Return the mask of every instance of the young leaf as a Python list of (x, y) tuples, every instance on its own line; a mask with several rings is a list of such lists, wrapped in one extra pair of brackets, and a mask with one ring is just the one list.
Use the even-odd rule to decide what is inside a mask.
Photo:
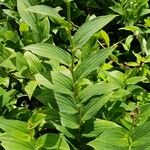
[(29, 45), (23, 48), (23, 49), (28, 50), (29, 50), (33, 53), (46, 58), (52, 59), (60, 63), (67, 65), (71, 63), (71, 56), (64, 50), (56, 46), (49, 44), (41, 43), (39, 44), (35, 44)]
[(103, 30), (101, 30), (99, 34), (101, 35), (99, 35), (101, 39), (103, 39), (107, 46), (108, 48), (110, 45), (110, 40), (108, 34)]
[(93, 35), (95, 33), (99, 30), (101, 29), (112, 20), (117, 16), (115, 15), (108, 15), (104, 16), (101, 16), (94, 19), (90, 20), (82, 25), (75, 34), (73, 38), (73, 42), (76, 49), (79, 48), (81, 48)]
[(91, 56), (83, 61), (81, 63), (76, 69), (75, 72), (75, 78), (78, 80), (88, 75), (93, 71), (95, 70), (103, 63), (116, 47), (112, 47), (110, 48), (102, 49)]

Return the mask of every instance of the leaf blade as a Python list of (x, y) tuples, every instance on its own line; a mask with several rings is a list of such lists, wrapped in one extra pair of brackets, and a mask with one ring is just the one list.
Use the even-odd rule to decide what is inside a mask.
[(90, 73), (98, 68), (112, 52), (116, 47), (114, 45), (114, 47), (103, 49), (94, 54), (90, 57), (81, 62), (81, 64), (76, 68), (75, 73), (75, 78), (78, 80), (90, 74)]
[(22, 49), (27, 50), (28, 50), (32, 52), (33, 53), (46, 58), (52, 59), (60, 63), (67, 65), (71, 63), (71, 55), (70, 57), (69, 53), (62, 49), (58, 47), (51, 44), (41, 43), (37, 44), (32, 44), (27, 46)]
[(27, 11), (40, 14), (48, 16), (53, 19), (60, 23), (61, 24), (65, 25), (66, 26), (70, 25), (68, 24), (69, 23), (65, 21), (57, 12), (54, 8), (44, 5), (39, 5), (35, 6), (31, 6), (26, 9)]
[(93, 35), (95, 33), (102, 28), (117, 16), (115, 15), (109, 15), (105, 16), (101, 16), (96, 18), (92, 20), (90, 20), (81, 26), (75, 34), (73, 38), (73, 42), (75, 46), (75, 48), (81, 48)]

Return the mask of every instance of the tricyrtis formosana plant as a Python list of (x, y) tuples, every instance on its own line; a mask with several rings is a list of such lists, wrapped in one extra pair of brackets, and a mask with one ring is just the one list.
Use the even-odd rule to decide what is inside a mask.
[[(128, 26), (124, 27), (122, 23), (118, 25), (122, 27), (120, 31), (126, 35), (118, 37), (122, 40), (115, 42), (111, 42), (111, 38), (115, 35), (110, 29), (115, 22), (118, 16), (114, 14), (108, 14), (100, 16), (92, 15), (88, 15), (84, 24), (77, 26), (74, 22), (82, 13), (81, 20), (86, 13), (78, 8), (79, 3), (72, 0), (56, 1), (38, 0), (19, 0), (15, 1), (11, 0), (4, 0), (0, 3), (2, 7), (0, 27), (0, 113), (0, 149), (11, 150), (46, 150), (50, 149), (63, 150), (141, 150), (150, 150), (150, 123), (149, 118), (150, 114), (149, 107), (150, 109), (149, 98), (150, 98), (149, 89), (144, 85), (149, 85), (149, 80), (150, 74), (149, 69), (150, 55), (148, 43), (148, 26), (145, 30), (139, 27), (133, 26)], [(92, 8), (95, 7), (95, 3), (88, 0)], [(131, 45), (134, 41), (140, 45), (136, 47)], [(120, 3), (115, 3), (113, 9), (115, 13), (116, 7)], [(130, 57), (124, 61), (121, 56), (126, 57), (126, 55)], [(127, 31), (132, 31), (134, 35), (128, 34)], [(147, 4), (144, 0), (143, 7)], [(141, 49), (137, 51), (132, 48)], [(147, 11), (147, 15), (149, 10), (147, 5)], [(138, 36), (136, 31), (140, 31)], [(138, 22), (133, 19), (132, 21)]]

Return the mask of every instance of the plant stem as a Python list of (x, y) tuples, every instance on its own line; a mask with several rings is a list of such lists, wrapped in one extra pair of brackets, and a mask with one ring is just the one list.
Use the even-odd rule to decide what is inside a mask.
[(70, 22), (71, 20), (71, 15), (70, 6), (70, 2), (66, 2), (67, 10), (67, 21)]
[[(72, 30), (71, 23), (71, 16), (70, 5), (70, 1), (68, 2), (66, 2), (67, 12), (67, 20), (70, 24), (70, 25), (67, 30), (68, 36), (68, 38), (70, 42), (70, 47), (72, 55), (72, 60), (70, 70), (72, 75), (74, 86), (74, 91), (73, 95), (76, 103), (76, 106), (79, 102), (78, 97), (77, 99), (78, 93), (78, 89), (79, 87), (77, 82), (76, 82), (74, 70), (75, 64), (74, 66), (75, 60), (75, 56), (76, 50), (74, 49), (74, 45), (72, 40), (71, 31)], [(78, 133), (76, 139), (77, 139), (77, 143), (79, 144), (78, 148), (81, 149), (82, 149), (81, 133), (82, 120), (81, 119), (81, 108), (77, 106), (78, 115), (79, 119), (79, 126)]]

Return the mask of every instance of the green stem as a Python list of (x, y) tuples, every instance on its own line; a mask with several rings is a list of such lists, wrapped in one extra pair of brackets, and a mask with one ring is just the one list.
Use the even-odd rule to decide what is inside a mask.
[(70, 2), (66, 2), (67, 10), (67, 21), (70, 22), (71, 20), (71, 15), (70, 6)]
[[(79, 102), (77, 97), (78, 95), (78, 91), (79, 87), (77, 82), (76, 82), (74, 70), (75, 66), (75, 56), (76, 50), (74, 49), (74, 45), (72, 40), (71, 31), (72, 30), (71, 23), (71, 15), (70, 6), (70, 2), (66, 2), (67, 12), (67, 20), (70, 24), (70, 25), (67, 30), (68, 38), (70, 42), (70, 47), (72, 55), (72, 60), (70, 70), (72, 75), (74, 86), (74, 92), (73, 94), (76, 104), (80, 103)], [(81, 133), (82, 120), (81, 119), (81, 108), (77, 106), (78, 115), (79, 119), (79, 126), (77, 138), (77, 141), (79, 145), (78, 148), (81, 149), (82, 149)]]

